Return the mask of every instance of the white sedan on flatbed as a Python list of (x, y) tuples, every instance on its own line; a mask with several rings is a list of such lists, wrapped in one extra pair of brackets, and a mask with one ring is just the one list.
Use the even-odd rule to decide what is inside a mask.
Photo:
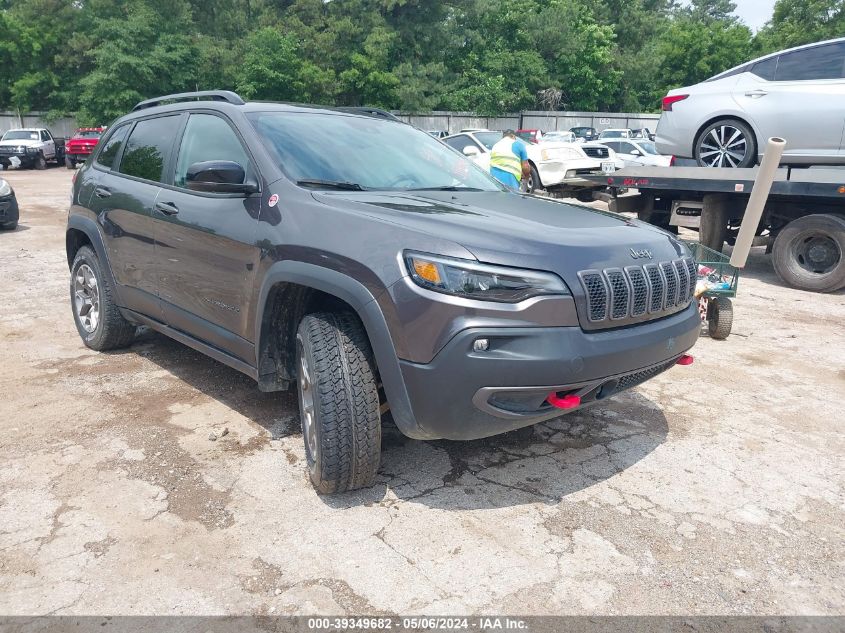
[[(543, 142), (538, 144), (526, 143), (531, 171), (526, 188), (529, 193), (542, 189), (557, 193), (570, 192), (576, 193), (583, 188), (591, 190), (595, 186), (592, 182), (585, 180), (583, 176), (615, 171), (617, 164), (612, 151), (602, 145), (558, 142)], [(499, 131), (483, 130), (467, 130), (442, 139), (447, 144), (466, 155), (485, 170), (489, 170), (490, 152), (494, 144), (502, 138), (503, 133)]]

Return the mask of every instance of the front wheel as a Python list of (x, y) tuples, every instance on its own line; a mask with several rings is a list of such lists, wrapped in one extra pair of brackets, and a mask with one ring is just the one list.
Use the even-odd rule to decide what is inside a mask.
[(815, 214), (799, 218), (791, 222), (778, 233), (772, 248), (773, 265), (776, 272), (784, 282), (796, 288), (818, 292), (831, 292), (845, 286), (845, 217), (832, 214)]
[(697, 140), (694, 153), (699, 166), (710, 167), (744, 168), (753, 166), (756, 161), (756, 143), (753, 131), (743, 122), (733, 119), (722, 119), (714, 122), (703, 129)]
[(67, 169), (75, 169), (76, 167), (76, 161), (72, 159), (67, 156), (66, 155), (64, 161)]
[(380, 460), (381, 444), (381, 427), (379, 399), (375, 365), (370, 345), (362, 324), (354, 314), (325, 312), (306, 315), (301, 321), (297, 334), (298, 391), (304, 444), (310, 479), (319, 493), (331, 494), (370, 486), (374, 483)]
[(526, 193), (535, 193), (542, 189), (542, 184), (539, 175), (538, 171), (534, 165), (530, 163), (530, 173), (526, 181)]
[(47, 163), (45, 158), (43, 154), (39, 153), (34, 160), (33, 165), (34, 169), (39, 170), (43, 170), (47, 168)]

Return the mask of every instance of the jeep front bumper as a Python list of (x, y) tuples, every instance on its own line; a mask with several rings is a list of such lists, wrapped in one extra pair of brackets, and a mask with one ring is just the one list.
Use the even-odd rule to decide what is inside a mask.
[[(614, 330), (586, 332), (579, 327), (473, 328), (460, 331), (427, 365), (400, 360), (401, 371), (418, 429), (401, 429), (408, 435), (425, 439), (469, 440), (495, 435), (550, 419), (591, 404), (641, 383), (671, 367), (682, 354), (692, 347), (699, 335), (701, 322), (694, 302), (683, 311), (659, 320)], [(560, 394), (577, 393), (581, 395), (581, 406), (566, 411), (553, 407), (545, 401), (552, 392)], [(484, 351), (473, 350), (477, 339), (487, 339), (489, 348)]]

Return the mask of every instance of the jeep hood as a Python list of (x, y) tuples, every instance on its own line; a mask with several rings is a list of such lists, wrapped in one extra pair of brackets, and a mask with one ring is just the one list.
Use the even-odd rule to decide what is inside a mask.
[[(684, 247), (667, 232), (636, 220), (586, 207), (533, 196), (501, 192), (436, 192), (314, 192), (314, 197), (324, 204), (339, 205), (365, 215), (458, 243), (483, 262), (556, 272), (572, 287), (578, 283), (577, 272), (586, 269), (629, 266), (647, 262), (631, 253), (647, 251), (655, 261), (671, 260), (687, 254)], [(415, 248), (410, 242), (397, 248)]]

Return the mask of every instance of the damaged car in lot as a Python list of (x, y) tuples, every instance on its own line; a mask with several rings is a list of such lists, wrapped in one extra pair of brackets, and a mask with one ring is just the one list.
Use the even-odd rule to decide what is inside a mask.
[(139, 325), (148, 326), (254, 378), (262, 391), (297, 389), (308, 473), (318, 492), (333, 493), (373, 485), (380, 464), (382, 412), (388, 408), (397, 427), (410, 438), (466, 440), (494, 435), (560, 416), (617, 394), (692, 358), (687, 353), (698, 337), (701, 323), (693, 296), (697, 269), (688, 249), (671, 234), (643, 223), (583, 207), (509, 191), (466, 158), (409, 124), (368, 113), (262, 102), (248, 103), (232, 92), (214, 91), (169, 96), (142, 102), (114, 124), (75, 177), (66, 232), (70, 306), (80, 338), (90, 349), (106, 350), (129, 346)]
[[(526, 143), (531, 171), (526, 184), (526, 192), (531, 193), (544, 189), (561, 195), (570, 194), (577, 197), (579, 192), (584, 190), (592, 201), (593, 184), (583, 178), (587, 175), (615, 171), (618, 167), (612, 152), (600, 145), (550, 141), (543, 141), (536, 143)], [(446, 144), (461, 152), (486, 171), (489, 171), (490, 155), (493, 145), (502, 138), (503, 132), (488, 130), (474, 130), (459, 133), (443, 139)]]
[(46, 169), (48, 161), (54, 161), (57, 165), (64, 160), (64, 138), (55, 138), (47, 128), (20, 128), (8, 130), (0, 139), (0, 164), (5, 169), (12, 167), (34, 168), (40, 170)]

